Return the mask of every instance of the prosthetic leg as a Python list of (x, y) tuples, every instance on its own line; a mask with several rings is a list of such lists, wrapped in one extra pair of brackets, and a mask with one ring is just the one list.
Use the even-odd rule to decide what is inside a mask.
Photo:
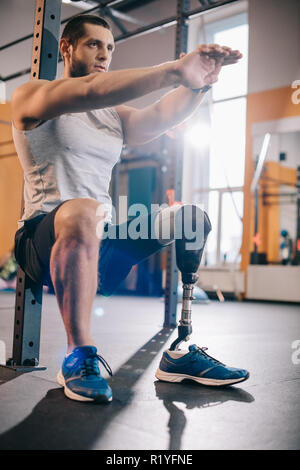
[[(187, 212), (185, 205), (180, 209), (177, 208), (176, 217), (183, 212), (183, 221), (176, 220), (175, 229), (176, 261), (178, 268), (181, 272), (183, 285), (183, 293), (182, 312), (178, 328), (178, 337), (171, 345), (169, 349), (164, 351), (158, 368), (155, 375), (158, 380), (175, 383), (180, 383), (187, 379), (206, 386), (219, 386), (232, 385), (245, 380), (250, 376), (247, 370), (227, 366), (206, 353), (207, 347), (200, 348), (195, 344), (189, 346), (187, 351), (180, 351), (179, 346), (183, 341), (187, 341), (192, 333), (191, 310), (191, 303), (193, 299), (193, 289), (194, 285), (197, 280), (197, 270), (200, 264), (206, 240), (211, 229), (211, 225), (207, 214), (197, 206), (189, 204)], [(180, 229), (187, 222), (186, 226), (193, 225), (194, 237), (191, 244), (191, 233), (182, 232), (184, 236), (180, 236)]]
[[(198, 279), (197, 271), (201, 262), (203, 252), (208, 234), (211, 230), (211, 223), (206, 213), (197, 206), (193, 205), (189, 206), (183, 206), (176, 214), (176, 232), (183, 235), (180, 237), (175, 237), (176, 251), (176, 260), (177, 266), (182, 275), (183, 293), (181, 317), (178, 328), (178, 338), (170, 345), (170, 350), (178, 350), (180, 344), (184, 341), (188, 341), (192, 332), (191, 309), (191, 305), (193, 298), (193, 293), (194, 285)], [(197, 233), (192, 239), (188, 236), (192, 233)]]

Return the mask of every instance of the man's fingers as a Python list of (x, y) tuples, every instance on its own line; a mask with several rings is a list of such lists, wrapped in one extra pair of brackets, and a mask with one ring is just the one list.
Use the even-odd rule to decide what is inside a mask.
[(234, 57), (239, 59), (243, 57), (243, 54), (238, 50), (231, 50), (229, 57)]
[[(222, 65), (224, 66), (233, 64), (238, 63), (242, 56), (230, 55), (231, 56), (223, 57), (222, 60)], [(214, 56), (214, 59), (217, 60), (217, 57)], [(213, 56), (208, 56), (211, 57)]]
[(218, 45), (219, 44), (212, 44), (208, 45), (210, 55), (216, 55), (227, 56), (230, 54), (231, 50), (230, 48)]
[(222, 46), (223, 49), (227, 51), (229, 55), (232, 55), (234, 52), (230, 47), (226, 46)]
[(217, 44), (209, 44), (208, 46), (211, 51), (214, 51), (218, 53), (225, 53), (225, 51), (223, 47)]
[(200, 53), (209, 54), (218, 54), (227, 55), (227, 52), (220, 46), (216, 44), (210, 44), (206, 45), (205, 44), (198, 46), (198, 50)]
[(206, 53), (204, 54), (208, 55), (212, 57), (216, 56), (225, 56), (225, 58), (232, 58), (230, 57), (241, 58), (242, 56), (242, 54), (238, 51), (233, 51), (231, 52), (227, 51), (222, 54), (221, 53), (213, 52)]
[(226, 61), (224, 61), (222, 65), (225, 66), (234, 64), (238, 63), (238, 60), (231, 60), (229, 61), (224, 62)]
[(230, 55), (230, 56), (224, 58), (223, 65), (229, 65), (235, 63), (236, 63), (244, 56), (238, 51), (234, 51), (235, 53)]
[(198, 51), (198, 52), (202, 54), (202, 53), (205, 54), (209, 53), (210, 51), (209, 47), (205, 45), (200, 45), (200, 47), (199, 45), (197, 49)]
[(213, 58), (220, 57), (224, 57), (224, 60), (230, 59), (231, 60), (232, 58), (239, 59), (243, 57), (239, 50), (232, 50), (230, 47), (226, 46), (222, 46), (215, 44), (208, 44), (210, 45), (205, 45), (199, 46), (199, 52), (203, 55), (208, 55), (208, 56)]

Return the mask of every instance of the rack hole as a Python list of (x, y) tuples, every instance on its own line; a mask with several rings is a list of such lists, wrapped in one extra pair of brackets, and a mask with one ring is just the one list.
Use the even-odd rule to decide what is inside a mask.
[(20, 323), (20, 321), (18, 320), (16, 320), (16, 324), (19, 325)]
[(34, 343), (31, 341), (28, 343), (30, 347), (32, 347)]
[(39, 36), (39, 33), (36, 33), (36, 38), (40, 37)]
[(50, 17), (51, 19), (55, 19), (55, 15), (53, 14), (51, 14)]
[(41, 24), (40, 23), (40, 20), (37, 20), (37, 25)]
[(35, 299), (31, 300), (31, 304), (33, 305), (37, 302), (34, 300)]
[(38, 46), (35, 46), (35, 51), (39, 50), (38, 49)]
[(48, 58), (52, 58), (52, 53), (48, 53)]
[(15, 337), (17, 340), (19, 337), (19, 335), (17, 333)]
[(34, 59), (34, 64), (38, 63), (37, 62), (37, 59)]
[(34, 78), (36, 76), (36, 72), (34, 72), (33, 75)]
[(22, 282), (22, 278), (20, 276), (19, 280), (20, 284)]

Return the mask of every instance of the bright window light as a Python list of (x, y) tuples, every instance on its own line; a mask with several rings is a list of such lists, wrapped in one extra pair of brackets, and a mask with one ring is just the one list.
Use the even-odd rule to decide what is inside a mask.
[(222, 219), (221, 224), (222, 230), (222, 234), (220, 250), (220, 256), (222, 261), (226, 259), (226, 262), (232, 263), (236, 263), (240, 261), (240, 254), (242, 231), (243, 225), (242, 227), (241, 215), (243, 212), (243, 192), (234, 192), (232, 193), (227, 193), (223, 194), (222, 207)]
[[(206, 35), (208, 43), (215, 43), (237, 49), (243, 54), (243, 58), (236, 64), (223, 67), (220, 73), (218, 82), (213, 85), (211, 96), (212, 100), (209, 106), (211, 127), (208, 164), (208, 179), (207, 184), (211, 189), (208, 195), (208, 213), (213, 225), (213, 229), (208, 239), (206, 251), (206, 260), (208, 265), (217, 265), (224, 262), (232, 264), (239, 263), (242, 233), (243, 199), (243, 193), (240, 189), (244, 183), (246, 120), (246, 104), (248, 68), (248, 23), (247, 14), (244, 13), (206, 24)], [(219, 192), (216, 188), (235, 188), (234, 192), (230, 192), (223, 189)]]
[(247, 69), (248, 57), (248, 24), (244, 24), (233, 28), (218, 32), (214, 34), (214, 42), (218, 44), (230, 47), (235, 50), (236, 48), (243, 54), (243, 58), (236, 64), (223, 67), (220, 73), (218, 82), (213, 87), (213, 100), (219, 100), (243, 95), (247, 93), (247, 75), (248, 67)]
[(217, 191), (210, 191), (209, 196), (209, 217), (213, 228), (209, 235), (207, 239), (206, 250), (206, 260), (208, 265), (214, 265), (218, 262), (216, 258), (217, 250), (217, 231), (218, 221), (219, 199), (219, 195)]
[(185, 143), (190, 146), (196, 149), (202, 150), (209, 147), (211, 142), (211, 127), (204, 123), (200, 122), (196, 122), (185, 131), (184, 135)]
[(211, 136), (210, 159), (210, 172), (209, 186), (212, 187), (242, 186), (244, 181), (245, 147), (246, 106), (246, 98), (240, 98), (238, 99), (216, 103), (213, 106)]

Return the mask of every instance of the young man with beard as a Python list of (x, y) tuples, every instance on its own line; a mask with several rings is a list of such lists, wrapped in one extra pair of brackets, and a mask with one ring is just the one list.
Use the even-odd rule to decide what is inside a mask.
[[(105, 20), (95, 16), (79, 15), (68, 22), (64, 29), (59, 46), (64, 62), (64, 73), (62, 78), (53, 81), (36, 80), (26, 83), (15, 90), (12, 99), (13, 136), (17, 152), (24, 171), (25, 184), (24, 188), (25, 210), (15, 237), (15, 255), (20, 266), (34, 280), (53, 284), (67, 336), (67, 353), (58, 376), (58, 382), (64, 386), (65, 394), (72, 399), (82, 401), (108, 402), (112, 400), (112, 390), (100, 373), (99, 360), (111, 374), (109, 366), (97, 352), (90, 328), (92, 304), (99, 285), (98, 272), (99, 270), (101, 292), (109, 296), (141, 256), (134, 259), (134, 241), (120, 241), (120, 245), (100, 242), (105, 225), (111, 221), (111, 203), (108, 192), (112, 169), (119, 158), (123, 143), (134, 145), (151, 141), (185, 120), (197, 109), (206, 91), (217, 79), (222, 66), (236, 63), (241, 57), (240, 52), (214, 44), (201, 46), (178, 59), (150, 67), (113, 71), (108, 71), (115, 46), (111, 29)], [(244, 370), (228, 368), (199, 348), (177, 358), (188, 372), (191, 361), (198, 364), (197, 376), (204, 375), (209, 370), (209, 385), (235, 383), (246, 379), (248, 375)], [(123, 103), (169, 86), (177, 87), (158, 101), (142, 109), (135, 109)], [(159, 242), (151, 240), (147, 254), (159, 250)], [(108, 276), (107, 272), (113, 272), (114, 276)]]

